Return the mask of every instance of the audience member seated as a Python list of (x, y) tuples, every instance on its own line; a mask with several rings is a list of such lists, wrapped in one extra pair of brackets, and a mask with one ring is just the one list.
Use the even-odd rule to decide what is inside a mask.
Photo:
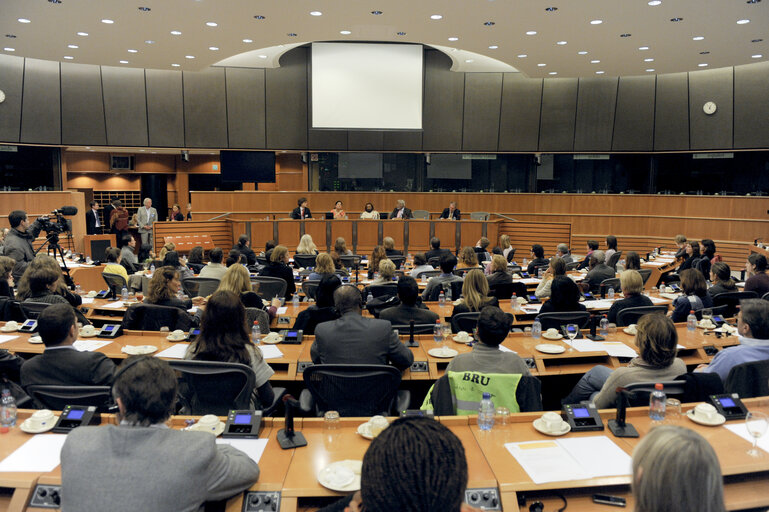
[(379, 318), (384, 320), (388, 320), (394, 325), (408, 325), (412, 320), (417, 324), (433, 324), (438, 320), (439, 316), (425, 307), (419, 300), (419, 292), (416, 280), (413, 277), (405, 276), (399, 279), (397, 286), (397, 294), (402, 304), (385, 309), (380, 313)]
[(294, 279), (293, 271), (288, 265), (288, 251), (286, 247), (282, 245), (278, 245), (273, 249), (269, 263), (265, 267), (260, 270), (259, 275), (280, 278), (284, 279), (287, 284), (285, 295), (285, 300), (289, 302), (296, 290)]
[(451, 316), (461, 313), (474, 312), (478, 312), (487, 306), (498, 306), (498, 299), (495, 297), (488, 297), (489, 285), (487, 280), (482, 271), (474, 269), (470, 271), (465, 275), (462, 289), (463, 298), (460, 299), (460, 303), (454, 307)]
[(318, 324), (329, 321), (338, 319), (340, 315), (336, 310), (334, 304), (334, 291), (341, 286), (341, 282), (338, 276), (334, 274), (325, 274), (320, 281), (316, 293), (315, 303), (300, 312), (296, 319), (293, 330), (303, 330), (305, 335), (313, 335)]
[(549, 265), (535, 291), (536, 297), (541, 299), (549, 297), (551, 293), (551, 288), (553, 280), (556, 276), (562, 276), (566, 274), (566, 265), (563, 258), (553, 257), (550, 261)]
[(590, 263), (590, 257), (594, 251), (598, 250), (599, 245), (597, 241), (593, 240), (587, 240), (587, 252), (585, 257), (582, 261), (577, 267), (578, 270), (582, 270), (584, 268), (588, 268)]
[(127, 272), (132, 273), (139, 270), (139, 262), (134, 250), (136, 245), (136, 241), (132, 236), (128, 235), (123, 237), (120, 255), (121, 255), (121, 264), (125, 267)]
[(421, 272), (431, 272), (435, 269), (431, 265), (427, 264), (425, 253), (415, 253), (413, 261), (414, 268), (410, 272), (411, 277), (417, 278)]
[(632, 488), (636, 512), (658, 512), (668, 510), (679, 512), (724, 512), (723, 481), (719, 460), (712, 447), (704, 437), (693, 430), (679, 426), (663, 425), (653, 428), (645, 434), (633, 452), (632, 470), (633, 474)]
[(699, 250), (699, 242), (694, 240), (686, 242), (685, 251), (686, 257), (677, 270), (679, 274), (685, 270), (691, 268), (695, 268), (701, 257)]
[(612, 235), (608, 235), (606, 238), (606, 244), (607, 248), (605, 252), (605, 260), (608, 262), (613, 254), (617, 253), (617, 240), (616, 236)]
[(216, 437), (206, 432), (184, 432), (166, 427), (166, 423), (174, 411), (178, 387), (176, 375), (167, 362), (154, 357), (135, 356), (127, 359), (121, 364), (116, 375), (113, 393), (119, 408), (118, 425), (80, 427), (70, 432), (61, 452), (62, 501), (62, 510), (95, 511), (113, 509), (126, 510), (199, 510), (206, 501), (224, 500), (250, 487), (259, 477), (259, 467), (248, 455), (228, 445), (216, 443)]
[(440, 275), (430, 278), (422, 295), (422, 300), (429, 300), (434, 289), (442, 286), (446, 282), (461, 281), (462, 278), (452, 273), (457, 263), (457, 258), (450, 253), (444, 253), (440, 258), (439, 264), (441, 271)]
[(198, 273), (204, 264), (204, 251), (202, 246), (196, 246), (191, 249), (187, 259), (187, 263), (193, 271), (198, 270), (194, 273)]
[(200, 326), (200, 334), (189, 344), (184, 359), (240, 363), (250, 366), (255, 374), (255, 392), (250, 405), (258, 410), (269, 407), (274, 399), (273, 389), (268, 379), (275, 373), (265, 361), (259, 347), (254, 345), (250, 339), (250, 327), (247, 322), (245, 307), (237, 294), (229, 291), (217, 291), (210, 298), (203, 313)]
[(175, 244), (172, 242), (167, 242), (161, 249), (158, 254), (158, 259), (162, 261), (165, 257), (165, 256), (168, 252), (175, 251)]
[(360, 215), (360, 219), (369, 219), (378, 220), (380, 217), (379, 212), (375, 210), (373, 204), (369, 202), (367, 202), (364, 208), (364, 210)]
[(697, 269), (702, 272), (705, 279), (709, 279), (711, 265), (716, 262), (721, 261), (721, 257), (716, 254), (716, 247), (715, 242), (711, 239), (704, 239), (700, 241), (700, 252), (702, 256), (697, 265)]
[(728, 264), (721, 262), (711, 264), (710, 276), (710, 280), (713, 284), (707, 291), (708, 295), (712, 298), (721, 293), (734, 292), (738, 291), (735, 281), (731, 277), (731, 270)]
[(456, 269), (471, 269), (480, 268), (477, 255), (473, 247), (465, 246), (460, 252), (459, 256), (459, 260)]
[(495, 285), (502, 284), (512, 284), (512, 277), (507, 268), (507, 261), (503, 255), (495, 254), (492, 258), (490, 268), (491, 273), (486, 277), (490, 288)]
[(653, 303), (649, 297), (643, 295), (643, 277), (635, 270), (625, 270), (620, 275), (620, 280), (621, 290), (624, 295), (623, 299), (615, 301), (610, 308), (608, 315), (608, 322), (617, 324), (617, 315), (623, 310), (629, 308), (652, 306)]
[(362, 300), (360, 292), (354, 285), (343, 285), (334, 292), (334, 299), (337, 311), (342, 315), (339, 319), (319, 324), (315, 330), (315, 339), (311, 348), (311, 359), (314, 364), (391, 364), (401, 370), (409, 368), (413, 362), (413, 354), (399, 339), (393, 330), (390, 321), (378, 319), (366, 318), (361, 315)]
[(23, 364), (20, 375), (22, 386), (39, 385), (83, 386), (108, 386), (112, 384), (115, 366), (112, 361), (100, 352), (78, 351), (73, 345), (78, 335), (75, 312), (68, 303), (52, 304), (41, 312), (38, 318), (38, 332), (46, 348), (42, 355), (34, 356)]
[(641, 270), (640, 257), (638, 253), (634, 251), (629, 251), (625, 257), (625, 270), (637, 270), (635, 271)]
[(227, 267), (222, 264), (223, 252), (221, 248), (216, 247), (209, 252), (209, 263), (202, 267), (198, 277), (207, 278), (221, 279), (227, 271)]
[(691, 268), (683, 271), (680, 275), (683, 294), (673, 301), (673, 310), (667, 314), (672, 318), (673, 322), (685, 322), (691, 310), (696, 312), (706, 308), (710, 308), (713, 304), (712, 299), (707, 293), (707, 285), (704, 278), (701, 273), (697, 270)]
[(488, 261), (492, 258), (491, 257), (488, 251), (488, 248), (490, 244), (490, 240), (485, 237), (481, 237), (476, 244), (474, 248), (479, 262)]
[(590, 285), (590, 291), (597, 292), (600, 288), (600, 284), (606, 279), (614, 278), (616, 273), (614, 269), (605, 264), (606, 259), (604, 251), (596, 250), (590, 255), (590, 269), (585, 278), (584, 282)]
[(745, 284), (744, 290), (756, 292), (760, 299), (763, 295), (769, 292), (769, 274), (767, 274), (767, 260), (765, 256), (757, 253), (751, 253), (746, 263), (747, 277)]
[(394, 248), (394, 240), (390, 237), (384, 237), (383, 240), (383, 247), (388, 258), (392, 256), (402, 256), (403, 252)]
[(677, 251), (675, 255), (675, 259), (685, 259), (689, 256), (686, 253), (687, 237), (681, 234), (675, 236), (674, 242), (677, 248)]
[(512, 317), (497, 307), (487, 306), (482, 309), (477, 324), (477, 334), (480, 342), (473, 345), (472, 351), (461, 354), (452, 359), (445, 371), (475, 371), (484, 373), (515, 374), (530, 375), (529, 369), (524, 361), (515, 352), (504, 352), (499, 349), (499, 345), (505, 340), (510, 331), (513, 321)]
[(69, 304), (67, 299), (56, 293), (57, 288), (61, 277), (61, 273), (47, 266), (33, 267), (30, 264), (21, 279), (28, 279), (29, 295), (24, 298), (23, 302), (35, 302), (53, 304), (61, 303), (65, 304)]
[(563, 259), (564, 263), (572, 263), (574, 260), (570, 252), (569, 248), (567, 244), (562, 243), (557, 245), (557, 249), (555, 257)]
[(396, 269), (394, 263), (389, 259), (382, 259), (379, 264), (378, 271), (378, 276), (369, 285), (376, 285), (391, 284), (394, 282), (395, 272)]
[(245, 307), (256, 308), (267, 311), (271, 319), (276, 316), (277, 309), (280, 305), (280, 298), (274, 297), (268, 307), (263, 300), (254, 289), (254, 285), (250, 280), (250, 275), (246, 268), (241, 265), (234, 265), (227, 269), (219, 284), (216, 291), (227, 291), (232, 292), (239, 296), (241, 301)]
[(312, 218), (311, 212), (308, 206), (308, 202), (306, 198), (302, 197), (297, 200), (298, 205), (290, 214), (290, 219), (301, 220), (308, 218)]
[(265, 249), (261, 254), (260, 252), (260, 256), (265, 258), (268, 262), (271, 256), (272, 252), (272, 251), (277, 244), (274, 240), (269, 240), (265, 242)]
[[(181, 299), (177, 297), (183, 287), (178, 272), (174, 267), (168, 266), (163, 266), (155, 271), (149, 283), (148, 290), (144, 300), (145, 303), (154, 304), (163, 306), (176, 307), (185, 311), (191, 308), (193, 303), (189, 298)], [(196, 297), (197, 302), (202, 302), (202, 297)]]
[(508, 259), (508, 255), (513, 249), (510, 241), (510, 237), (506, 234), (500, 235), (500, 247), (502, 251), (503, 256), (504, 256), (507, 262)]
[[(330, 254), (333, 262), (334, 268), (338, 276), (339, 275), (347, 276), (349, 275), (340, 257), (337, 253), (332, 251)], [(350, 269), (352, 272), (352, 265)]]
[(533, 276), (536, 276), (537, 268), (542, 267), (548, 265), (549, 260), (544, 257), (544, 248), (539, 244), (534, 244), (531, 248), (530, 256), (532, 258), (528, 265), (527, 270), (528, 273)]
[(592, 400), (599, 409), (615, 407), (617, 396), (616, 389), (632, 383), (641, 382), (674, 380), (678, 376), (686, 373), (687, 369), (684, 361), (676, 357), (678, 337), (676, 329), (670, 319), (661, 314), (649, 314), (641, 317), (636, 328), (635, 343), (640, 355), (631, 360), (628, 365), (613, 370), (604, 366), (594, 366), (581, 378), (572, 391), (561, 403), (566, 404), (576, 404), (583, 400)]
[(192, 270), (180, 261), (178, 252), (174, 251), (168, 251), (163, 260), (163, 266), (169, 266), (175, 268), (179, 274), (182, 280), (195, 276)]
[[(238, 251), (240, 255), (245, 255), (247, 260), (246, 263), (248, 265), (256, 265), (256, 257), (253, 251), (250, 247), (250, 241), (247, 235), (243, 234), (239, 236), (237, 244), (233, 246), (233, 249)], [(269, 251), (270, 247), (265, 250)]]
[(444, 254), (450, 253), (450, 249), (440, 249), (441, 243), (440, 239), (436, 237), (432, 237), (430, 240), (431, 249), (426, 252), (425, 257), (429, 264), (430, 259), (435, 258), (440, 258)]
[(343, 205), (342, 201), (338, 200), (335, 203), (334, 207), (331, 211), (332, 215), (333, 215), (333, 219), (347, 219), (347, 214), (343, 209)]
[(317, 281), (321, 280), (325, 275), (333, 275), (335, 272), (335, 266), (332, 257), (327, 253), (322, 253), (317, 256), (315, 266), (307, 278), (308, 280)]
[(448, 208), (445, 208), (440, 215), (439, 219), (461, 220), (461, 213), (459, 209), (458, 210), (455, 201), (451, 201)]
[(376, 246), (373, 250), (371, 256), (368, 260), (368, 273), (367, 275), (368, 279), (373, 279), (375, 274), (378, 270), (380, 261), (387, 258), (384, 248), (381, 246)]
[(105, 251), (106, 264), (102, 272), (121, 276), (125, 281), (127, 287), (128, 275), (126, 269), (121, 264), (121, 250), (110, 246)]
[(761, 299), (745, 299), (740, 302), (740, 307), (737, 318), (738, 337), (740, 344), (736, 346), (726, 348), (718, 352), (708, 365), (700, 365), (696, 370), (708, 373), (717, 373), (725, 383), (730, 370), (735, 366), (744, 363), (769, 359), (769, 302)]
[(14, 283), (11, 273), (16, 263), (16, 261), (9, 257), (5, 256), (0, 256), (0, 297), (8, 297), (12, 299), (14, 298), (14, 293), (13, 289)]
[(296, 254), (303, 255), (317, 255), (318, 251), (317, 247), (314, 243), (312, 238), (310, 234), (304, 234), (301, 238), (296, 250)]
[(405, 207), (405, 201), (401, 199), (396, 201), (396, 206), (390, 215), (389, 219), (409, 219), (413, 218), (412, 210)]
[(241, 255), (238, 250), (232, 249), (229, 253), (225, 261), (226, 269), (233, 265), (239, 264), (246, 265), (247, 263), (247, 258), (245, 255)]
[[(29, 300), (37, 302), (38, 300), (33, 300), (33, 296), (47, 295), (50, 293), (64, 298), (68, 303), (74, 307), (79, 307), (82, 303), (82, 298), (68, 290), (61, 269), (60, 264), (52, 257), (46, 254), (38, 254), (29, 264), (21, 278), (16, 283), (16, 299), (20, 301)], [(45, 276), (56, 276), (55, 286), (49, 289), (39, 281), (37, 286), (45, 286), (45, 289), (38, 288), (37, 292), (33, 291), (30, 281), (30, 277), (35, 270), (46, 269)], [(50, 298), (41, 302), (57, 303), (60, 302), (58, 299)]]
[(353, 255), (352, 251), (346, 248), (346, 240), (342, 237), (338, 237), (335, 241), (334, 246), (334, 252), (339, 256), (349, 256)]
[(551, 286), (550, 299), (543, 304), (539, 313), (562, 312), (569, 312), (586, 311), (585, 306), (579, 302), (581, 295), (579, 288), (572, 279), (566, 276), (557, 276), (553, 278)]

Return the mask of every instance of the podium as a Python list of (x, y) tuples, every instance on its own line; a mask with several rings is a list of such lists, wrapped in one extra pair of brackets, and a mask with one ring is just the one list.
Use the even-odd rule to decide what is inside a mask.
[(117, 247), (116, 242), (115, 234), (103, 234), (101, 235), (86, 235), (83, 237), (84, 245), (84, 254), (97, 261), (105, 261), (105, 252), (108, 247)]

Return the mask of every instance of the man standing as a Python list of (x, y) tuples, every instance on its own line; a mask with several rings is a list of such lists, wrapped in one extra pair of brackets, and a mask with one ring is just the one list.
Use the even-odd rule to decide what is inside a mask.
[(143, 206), (138, 209), (137, 216), (138, 229), (141, 235), (142, 244), (143, 248), (152, 251), (153, 245), (153, 222), (157, 221), (158, 217), (156, 209), (152, 207), (152, 201), (149, 197), (144, 199)]
[(396, 206), (390, 216), (390, 219), (411, 219), (413, 216), (411, 210), (405, 207), (405, 201), (401, 199), (396, 202)]
[(302, 197), (297, 202), (298, 206), (291, 212), (290, 217), (293, 219), (300, 220), (308, 218), (312, 218), (310, 210), (308, 207), (308, 203), (306, 198)]
[(90, 205), (91, 209), (86, 213), (86, 219), (87, 235), (96, 235), (102, 233), (102, 226), (100, 220), (99, 211), (99, 204), (95, 201), (91, 201)]
[(15, 282), (19, 281), (27, 266), (31, 262), (34, 257), (34, 250), (31, 242), (36, 239), (42, 228), (38, 219), (31, 223), (28, 220), (26, 212), (22, 210), (11, 211), (8, 217), (9, 223), (11, 227), (4, 240), (4, 255), (16, 260), (16, 264), (13, 269), (12, 276)]
[(451, 201), (448, 208), (445, 208), (439, 218), (444, 219), (461, 220), (461, 213), (459, 209), (457, 209), (455, 201)]

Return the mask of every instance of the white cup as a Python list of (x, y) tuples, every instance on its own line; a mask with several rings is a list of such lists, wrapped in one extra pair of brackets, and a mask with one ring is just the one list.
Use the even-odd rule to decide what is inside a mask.
[(19, 325), (16, 321), (8, 321), (7, 323), (6, 321), (5, 327), (7, 330), (18, 329)]
[(210, 414), (201, 417), (195, 426), (201, 430), (205, 430), (213, 432), (219, 425), (220, 421), (218, 417), (214, 415)]
[(463, 341), (463, 342), (470, 341), (471, 338), (468, 332), (464, 331), (459, 331), (456, 336), (458, 340)]
[(264, 339), (265, 341), (272, 342), (276, 341), (280, 339), (280, 335), (275, 332), (271, 332), (265, 336)]
[(89, 335), (97, 333), (96, 332), (96, 328), (92, 325), (84, 325), (81, 330), (81, 334), (85, 335)]
[(374, 438), (381, 433), (389, 424), (387, 420), (384, 416), (379, 416), (379, 415), (371, 418), (369, 422), (371, 426), (371, 433)]
[(558, 329), (554, 328), (549, 328), (545, 333), (547, 337), (551, 337), (552, 338), (557, 337), (559, 333)]
[(173, 338), (183, 338), (185, 335), (184, 331), (178, 329), (176, 330), (175, 330), (169, 335)]
[(34, 412), (27, 420), (27, 424), (31, 430), (38, 430), (44, 428), (57, 420), (52, 411), (47, 409), (43, 409)]
[(544, 429), (549, 432), (558, 432), (562, 430), (563, 419), (561, 418), (560, 414), (551, 411), (543, 414), (541, 418)]
[(715, 420), (718, 414), (716, 408), (712, 404), (706, 403), (700, 403), (695, 407), (694, 412), (694, 417), (700, 420), (704, 421), (711, 422)]

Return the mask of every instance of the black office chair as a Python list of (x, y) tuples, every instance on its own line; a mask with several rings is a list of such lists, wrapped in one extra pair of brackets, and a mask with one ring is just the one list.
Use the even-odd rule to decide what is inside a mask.
[(20, 302), (7, 297), (0, 297), (0, 321), (11, 321), (22, 322), (27, 319), (27, 318), (21, 307)]
[(765, 300), (769, 301), (769, 292), (768, 292), (762, 296), (762, 299)]
[(523, 270), (521, 265), (514, 265), (510, 264), (509, 266), (508, 264), (508, 271), (512, 273), (511, 274), (519, 273)]
[(465, 313), (459, 313), (452, 316), (451, 319), (452, 332), (457, 333), (460, 331), (465, 331), (471, 334), (477, 326), (478, 319), (480, 315), (480, 312), (467, 312)]
[(648, 314), (660, 314), (665, 315), (668, 310), (668, 306), (664, 305), (659, 305), (655, 306), (647, 306), (627, 308), (620, 311), (617, 315), (617, 327), (624, 327), (633, 324), (637, 324), (640, 318)]
[(613, 288), (617, 294), (621, 291), (621, 286), (619, 278), (609, 278), (604, 280), (600, 283), (599, 290), (602, 298), (606, 298), (609, 289)]
[(727, 292), (718, 294), (713, 297), (713, 306), (716, 307), (724, 305), (728, 305), (725, 315), (729, 317), (736, 316), (738, 310), (739, 302), (744, 299), (758, 298), (757, 293), (752, 291), (743, 291), (741, 292)]
[(397, 270), (398, 269), (399, 269), (405, 264), (406, 258), (405, 256), (390, 256), (389, 258), (394, 264)]
[(306, 268), (311, 267), (315, 267), (317, 255), (295, 254), (293, 258), (296, 267), (301, 267)]
[(185, 293), (190, 297), (206, 297), (213, 294), (220, 284), (220, 279), (200, 277), (193, 277), (182, 280), (182, 282)]
[(495, 297), (499, 300), (508, 300), (512, 297), (514, 286), (516, 284), (520, 284), (522, 283), (514, 283), (497, 283), (491, 286), (488, 295), (492, 297)]
[(640, 269), (638, 271), (641, 276), (643, 280), (643, 282), (645, 285), (651, 275), (652, 271), (651, 269)]
[(25, 316), (25, 319), (37, 319), (42, 311), (43, 311), (52, 304), (48, 303), (40, 302), (25, 301), (20, 303), (21, 308)]
[(428, 265), (430, 265), (434, 268), (438, 268), (439, 266), (440, 258), (438, 257), (432, 257), (427, 261)]
[(440, 292), (443, 291), (447, 299), (448, 291), (450, 288), (451, 292), (451, 297), (453, 301), (460, 297), (463, 284), (463, 281), (457, 280), (458, 281), (445, 282), (441, 283), (441, 286), (436, 286), (432, 288), (430, 295), (425, 299), (428, 301), (439, 301)]
[(258, 308), (252, 307), (245, 308), (246, 312), (247, 324), (250, 327), (252, 327), (255, 321), (259, 321), (260, 331), (263, 334), (270, 334), (270, 321), (269, 314), (264, 310)]
[(371, 293), (374, 298), (383, 297), (391, 297), (397, 296), (397, 286), (396, 282), (391, 284), (387, 284), (371, 285), (367, 286), (365, 294)]
[(362, 255), (343, 255), (345, 256), (340, 256), (340, 260), (343, 267), (346, 268), (354, 269), (358, 268), (362, 259)]
[(127, 282), (121, 275), (117, 274), (103, 272), (102, 276), (107, 285), (107, 286), (111, 293), (113, 299), (116, 299), (122, 292), (122, 288), (127, 286)]
[(543, 331), (552, 328), (560, 329), (562, 325), (573, 324), (578, 324), (580, 329), (586, 328), (590, 320), (590, 313), (586, 311), (579, 311), (575, 312), (561, 312), (541, 313), (535, 318), (540, 321)]
[(465, 275), (466, 274), (472, 270), (479, 269), (480, 271), (480, 267), (476, 267), (474, 268), (466, 268), (458, 269), (454, 270), (454, 274), (460, 277), (464, 277)]
[(616, 269), (616, 265), (620, 258), (622, 254), (622, 251), (616, 251), (609, 259), (607, 263), (606, 264), (613, 269)]
[(177, 307), (163, 306), (152, 304), (139, 303), (129, 306), (124, 315), (122, 322), (123, 330), (159, 331), (162, 327), (166, 327), (171, 331), (179, 329), (186, 332), (190, 330), (196, 323), (195, 319), (191, 315)]
[(401, 380), (401, 372), (397, 368), (387, 365), (335, 364), (319, 364), (306, 367), (302, 375), (307, 389), (303, 390), (300, 397), (303, 412), (320, 416), (329, 410), (337, 410), (342, 417), (369, 417), (374, 415), (397, 416), (399, 411), (406, 410), (410, 401), (410, 392), (398, 390)]
[(437, 276), (441, 274), (441, 270), (424, 270), (417, 273), (416, 279), (421, 279), (423, 275), (424, 276), (428, 279)]
[[(435, 324), (414, 324), (414, 334), (431, 334), (434, 332), (434, 328)], [(398, 330), (399, 336), (409, 335), (410, 331), (410, 325), (394, 324), (393, 323), (392, 328)]]
[(27, 385), (24, 390), (32, 397), (38, 409), (45, 408), (60, 411), (67, 405), (96, 406), (100, 412), (108, 413), (113, 404), (110, 386), (70, 386), (48, 385)]
[(187, 265), (193, 272), (195, 275), (199, 274), (205, 265), (206, 264), (198, 263), (192, 263), (188, 262)]
[(629, 406), (641, 406), (649, 404), (649, 396), (655, 389), (655, 385), (660, 382), (663, 386), (663, 390), (667, 397), (683, 397), (687, 390), (686, 381), (680, 380), (675, 380), (671, 381), (661, 381), (640, 382), (634, 383), (624, 386), (624, 389), (632, 394), (629, 398)]
[(261, 297), (267, 300), (270, 300), (275, 297), (284, 297), (286, 293), (287, 285), (286, 281), (284, 279), (268, 276), (255, 276), (257, 277), (251, 277), (251, 283), (258, 283), (258, 292)]
[[(542, 411), (541, 383), (538, 378), (532, 376), (522, 375), (514, 391), (517, 404), (521, 412)], [(444, 373), (444, 375), (435, 382), (430, 394), (430, 400), (434, 408), (433, 413), (437, 416), (451, 416), (457, 414), (457, 403), (456, 396), (453, 396), (448, 373)], [(477, 397), (478, 402), (481, 397)]]
[(514, 258), (515, 252), (516, 252), (516, 248), (511, 248), (511, 249), (508, 253), (506, 259), (509, 264)]
[(307, 280), (302, 283), (302, 290), (305, 296), (309, 299), (315, 300), (320, 281), (311, 280)]
[(525, 284), (521, 282), (513, 282), (512, 293), (519, 297), (528, 297), (528, 290)]
[(565, 269), (567, 272), (577, 270), (577, 269), (581, 262), (579, 261), (574, 261), (565, 264)]
[(739, 364), (731, 368), (725, 382), (725, 391), (728, 393), (738, 393), (741, 398), (761, 397), (769, 395), (769, 360), (756, 361)]

